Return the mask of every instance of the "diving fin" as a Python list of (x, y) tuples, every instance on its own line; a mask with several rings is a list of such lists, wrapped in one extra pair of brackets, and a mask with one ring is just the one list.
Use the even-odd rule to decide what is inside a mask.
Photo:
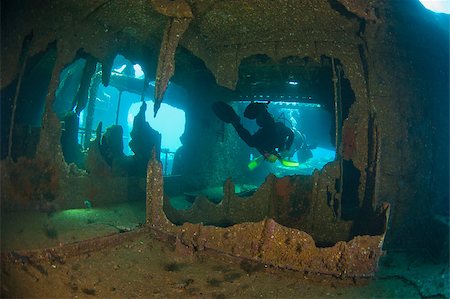
[[(283, 166), (288, 167), (297, 167), (301, 164), (299, 162), (287, 160), (280, 158), (275, 155), (271, 154), (267, 159), (266, 157), (267, 161), (273, 163), (278, 159)], [(248, 167), (250, 171), (254, 170), (256, 168), (261, 165), (262, 161), (264, 161), (264, 156), (260, 156), (252, 160), (248, 163)]]
[(236, 113), (232, 107), (228, 104), (222, 101), (217, 101), (219, 102), (215, 102), (212, 106), (212, 108), (217, 117), (226, 123), (238, 123), (240, 122), (240, 118)]
[(283, 159), (279, 159), (282, 165), (286, 167), (295, 167), (299, 166), (299, 163), (294, 161), (291, 161)]
[(264, 158), (262, 155), (252, 160), (248, 163), (248, 167), (250, 171), (254, 170), (256, 168), (261, 165), (261, 164), (264, 159)]

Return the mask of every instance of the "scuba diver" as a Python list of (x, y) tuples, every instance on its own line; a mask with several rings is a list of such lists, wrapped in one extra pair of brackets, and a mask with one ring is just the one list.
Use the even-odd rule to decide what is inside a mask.
[(290, 161), (283, 159), (287, 156), (294, 139), (294, 134), (292, 130), (280, 122), (275, 122), (274, 118), (268, 111), (268, 103), (261, 103), (253, 102), (248, 105), (244, 112), (244, 117), (251, 119), (255, 119), (257, 124), (261, 127), (257, 132), (252, 135), (249, 131), (242, 126), (240, 117), (236, 113), (232, 107), (224, 102), (220, 101), (214, 103), (212, 107), (217, 117), (226, 123), (231, 123), (242, 140), (249, 146), (257, 149), (261, 154), (261, 156), (250, 162), (248, 166), (250, 170), (256, 168), (264, 159), (272, 163), (278, 160), (285, 166), (291, 167), (298, 166), (297, 162)]
[(313, 157), (313, 153), (312, 150), (316, 148), (318, 144), (310, 144), (307, 142), (306, 135), (298, 130), (294, 127), (293, 129), (294, 135), (294, 142), (291, 148), (288, 156), (291, 157), (296, 153), (298, 162), (303, 163), (307, 161), (309, 159)]

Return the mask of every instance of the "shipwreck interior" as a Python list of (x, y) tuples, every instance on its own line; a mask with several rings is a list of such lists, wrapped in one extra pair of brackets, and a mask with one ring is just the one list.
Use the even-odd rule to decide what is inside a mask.
[[(394, 296), (398, 277), (405, 283), (403, 295), (448, 298), (449, 218), (449, 15), (430, 12), (418, 1), (357, 1), (335, 0), (305, 1), (234, 1), (160, 0), (124, 2), (118, 1), (44, 1), (45, 5), (26, 1), (1, 1), (1, 237), (2, 297), (27, 297), (88, 295), (153, 297), (160, 296), (252, 297), (262, 295), (269, 297), (320, 297), (339, 280), (345, 296), (374, 296), (380, 287), (369, 283), (368, 291), (349, 288), (346, 282), (380, 277), (388, 282), (383, 296)], [(322, 286), (310, 291), (281, 292), (275, 285), (253, 290), (230, 285), (241, 279), (239, 274), (217, 282), (208, 277), (206, 286), (192, 287), (197, 278), (154, 292), (164, 281), (152, 281), (152, 292), (141, 286), (133, 291), (115, 280), (116, 286), (86, 282), (92, 273), (81, 262), (92, 256), (101, 274), (110, 271), (102, 266), (113, 262), (115, 271), (126, 276), (119, 257), (108, 259), (110, 253), (122, 250), (166, 263), (162, 270), (143, 265), (139, 277), (164, 271), (173, 273), (187, 263), (198, 272), (205, 259), (218, 259), (238, 266), (248, 276), (271, 268), (275, 277), (285, 270), (321, 278)], [(219, 102), (227, 103), (238, 117), (238, 122), (253, 135), (261, 128), (257, 120), (246, 117), (246, 108), (253, 103), (265, 104), (270, 115), (293, 134), (292, 146), (273, 160), (245, 142), (232, 124), (215, 115), (213, 104)], [(402, 276), (398, 252), (432, 261), (433, 266), (418, 271), (429, 278)], [(216, 287), (222, 283), (229, 283), (219, 295)], [(264, 285), (261, 276), (254, 283)]]

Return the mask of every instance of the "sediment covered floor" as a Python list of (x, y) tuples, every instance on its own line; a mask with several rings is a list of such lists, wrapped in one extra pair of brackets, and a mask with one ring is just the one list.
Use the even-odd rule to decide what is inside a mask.
[(142, 203), (135, 202), (111, 206), (106, 209), (94, 208), (84, 211), (77, 210), (54, 213), (51, 217), (44, 213), (18, 213), (2, 216), (2, 254), (9, 252), (19, 253), (24, 249), (31, 249), (60, 246), (64, 243), (117, 234), (134, 234), (117, 245), (107, 246), (100, 250), (59, 260), (47, 260), (37, 263), (31, 262), (17, 254), (14, 262), (2, 261), (1, 280), (1, 297), (30, 298), (147, 298), (151, 297), (170, 298), (321, 298), (331, 297), (352, 298), (449, 298), (449, 262), (438, 262), (422, 252), (389, 252), (380, 261), (380, 270), (373, 279), (353, 281), (270, 268), (263, 265), (239, 261), (209, 252), (188, 253), (176, 250), (175, 246), (156, 240), (151, 234), (127, 232), (143, 223), (145, 215)]

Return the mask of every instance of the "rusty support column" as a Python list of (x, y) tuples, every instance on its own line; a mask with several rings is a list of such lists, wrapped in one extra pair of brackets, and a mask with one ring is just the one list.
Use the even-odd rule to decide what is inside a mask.
[(156, 154), (155, 149), (153, 149), (152, 156), (148, 164), (147, 171), (146, 204), (146, 224), (151, 226), (155, 226), (158, 222), (158, 212), (163, 210), (162, 204), (163, 192), (163, 184), (162, 165), (160, 161), (156, 159)]
[(101, 74), (99, 66), (97, 66), (97, 71), (92, 80), (91, 86), (89, 92), (89, 97), (87, 110), (85, 130), (84, 135), (85, 133), (84, 140), (84, 148), (88, 148), (89, 147), (92, 130), (93, 121), (95, 108), (95, 104), (97, 96), (98, 86), (100, 85), (101, 79)]
[(156, 150), (154, 146), (152, 153), (152, 157), (148, 163), (146, 185), (146, 226), (155, 232), (173, 236), (178, 233), (177, 227), (167, 219), (166, 215), (163, 209), (164, 203), (164, 189), (162, 169), (162, 164), (156, 156)]
[(118, 123), (119, 113), (121, 101), (122, 93), (124, 91), (120, 90), (119, 93), (117, 108), (116, 113), (116, 119), (115, 124), (117, 125)]
[(339, 189), (333, 198), (338, 201), (337, 219), (341, 219), (342, 209), (342, 200), (343, 178), (343, 161), (342, 156), (340, 152), (341, 141), (342, 129), (341, 131), (342, 115), (342, 107), (341, 90), (340, 73), (340, 69), (337, 65), (336, 67), (334, 58), (330, 58), (332, 59), (332, 66), (333, 76), (332, 80), (333, 82), (334, 96), (335, 118), (335, 139), (336, 155), (336, 159), (339, 159)]

